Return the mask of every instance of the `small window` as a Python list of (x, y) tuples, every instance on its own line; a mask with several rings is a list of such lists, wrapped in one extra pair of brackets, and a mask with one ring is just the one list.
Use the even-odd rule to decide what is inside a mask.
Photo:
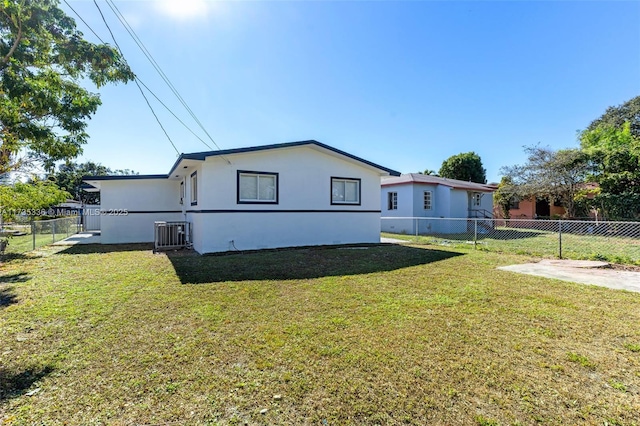
[(520, 208), (519, 205), (519, 200), (515, 198), (511, 198), (509, 204), (509, 209), (511, 210), (515, 210)]
[(257, 172), (243, 171), (238, 171), (237, 203), (263, 203), (278, 204), (278, 173)]
[(360, 205), (360, 179), (350, 178), (343, 178), (331, 177), (331, 204), (345, 204)]
[(423, 206), (424, 210), (431, 210), (432, 208), (432, 191), (424, 191), (423, 194)]
[(180, 204), (183, 204), (184, 202), (185, 191), (184, 190), (184, 182), (183, 180), (180, 184)]
[(388, 210), (397, 210), (397, 192), (389, 192), (388, 195)]
[(197, 205), (197, 193), (198, 195), (197, 188), (197, 172), (193, 172), (195, 173), (192, 173), (190, 178), (191, 186), (190, 184), (191, 205)]

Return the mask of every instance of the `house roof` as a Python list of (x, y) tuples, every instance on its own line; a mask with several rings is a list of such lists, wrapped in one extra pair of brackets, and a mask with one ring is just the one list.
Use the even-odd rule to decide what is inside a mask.
[(483, 184), (434, 176), (415, 173), (408, 174), (403, 174), (397, 177), (382, 177), (381, 187), (411, 183), (412, 184), (418, 184), (441, 185), (456, 189), (468, 190), (480, 192), (494, 192), (497, 188), (492, 185)]
[(326, 153), (352, 161), (358, 162), (372, 168), (376, 169), (384, 174), (395, 176), (400, 176), (399, 172), (390, 169), (324, 144), (314, 140), (301, 141), (258, 146), (223, 150), (181, 154), (167, 174), (139, 175), (117, 175), (95, 176), (84, 176), (83, 181), (95, 187), (99, 186), (98, 181), (121, 180), (165, 179), (170, 178), (183, 161), (203, 161), (210, 157), (214, 157), (218, 156), (222, 157), (230, 155), (303, 146), (310, 146)]
[(223, 150), (199, 152), (195, 153), (181, 154), (167, 175), (171, 176), (183, 160), (190, 160), (203, 161), (209, 157), (221, 156), (262, 151), (269, 150), (296, 147), (310, 145), (324, 150), (331, 154), (344, 157), (364, 164), (379, 170), (391, 176), (400, 176), (399, 172), (379, 165), (351, 154), (314, 140), (301, 141), (248, 147)]

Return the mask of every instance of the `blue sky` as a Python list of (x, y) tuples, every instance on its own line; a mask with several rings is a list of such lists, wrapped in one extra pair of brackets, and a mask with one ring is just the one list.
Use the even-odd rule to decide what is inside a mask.
[[(433, 1), (227, 1), (181, 0), (173, 1), (115, 1), (121, 11), (221, 149), (314, 139), (404, 173), (438, 168), (448, 156), (473, 150), (481, 156), (490, 182), (500, 180), (500, 167), (524, 162), (523, 146), (538, 143), (556, 148), (577, 146), (576, 134), (609, 107), (640, 95), (640, 2), (516, 1), (437, 2)], [(93, 160), (112, 168), (131, 169), (141, 173), (167, 173), (177, 156), (133, 83), (100, 88), (103, 104), (89, 124), (90, 141), (78, 161)], [(98, 1), (129, 63), (138, 76), (197, 133), (208, 140), (165, 86), (103, 0)], [(152, 98), (152, 104), (180, 152), (209, 150)], [(111, 39), (92, 1), (69, 2), (104, 40)], [(78, 26), (92, 42), (95, 36), (78, 20)]]

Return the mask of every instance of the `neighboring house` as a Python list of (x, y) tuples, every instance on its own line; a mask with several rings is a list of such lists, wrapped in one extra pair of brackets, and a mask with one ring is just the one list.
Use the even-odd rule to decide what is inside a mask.
[(298, 142), (180, 155), (168, 175), (101, 176), (85, 177), (85, 182), (101, 191), (101, 242), (107, 243), (153, 242), (155, 221), (185, 221), (191, 223), (193, 248), (200, 253), (296, 246), (379, 242), (380, 220), (379, 190), (381, 176), (395, 175), (399, 173), (318, 142), (312, 140)]
[[(565, 208), (557, 204), (559, 203), (550, 202), (546, 199), (535, 199), (532, 197), (527, 199), (517, 200), (511, 200), (509, 214), (511, 219), (523, 219), (546, 218), (557, 216), (563, 216), (565, 213)], [(494, 211), (495, 218), (504, 218), (501, 209), (496, 205)]]
[[(538, 198), (530, 197), (521, 200), (513, 199), (510, 204), (509, 215), (511, 219), (535, 219), (539, 218), (544, 219), (563, 217), (566, 215), (566, 210), (558, 201), (551, 201), (547, 198)], [(579, 184), (579, 188), (587, 192), (586, 195), (587, 198), (593, 198), (595, 194), (595, 190), (600, 186), (596, 183), (592, 182)], [(497, 218), (503, 218), (502, 211), (497, 204), (494, 208), (494, 216)], [(596, 211), (589, 212), (589, 217), (595, 217)]]
[[(382, 218), (477, 218), (488, 219), (493, 217), (493, 198), (492, 193), (496, 190), (496, 186), (443, 178), (435, 176), (412, 173), (394, 177), (382, 178), (381, 187)], [(382, 219), (382, 231), (395, 233), (454, 232), (457, 228), (462, 232), (466, 232), (467, 221), (451, 221), (399, 219)]]

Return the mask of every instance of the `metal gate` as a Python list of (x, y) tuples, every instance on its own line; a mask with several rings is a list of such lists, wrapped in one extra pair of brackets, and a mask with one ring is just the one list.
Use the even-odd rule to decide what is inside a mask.
[(85, 205), (82, 210), (82, 217), (83, 231), (100, 231), (100, 205)]

